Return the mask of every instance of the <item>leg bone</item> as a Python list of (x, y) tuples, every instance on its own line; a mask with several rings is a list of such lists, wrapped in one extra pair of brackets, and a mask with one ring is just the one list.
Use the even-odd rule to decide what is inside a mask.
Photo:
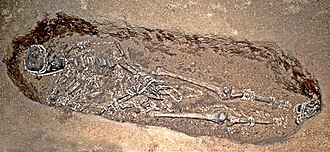
[(227, 112), (220, 110), (215, 113), (211, 114), (206, 114), (206, 115), (194, 113), (184, 113), (180, 114), (168, 113), (150, 113), (150, 116), (153, 117), (173, 118), (195, 119), (210, 121), (220, 124), (224, 124), (227, 126), (231, 126), (235, 124), (247, 124), (251, 126), (253, 126), (256, 124), (262, 124), (266, 125), (268, 124), (272, 124), (274, 123), (270, 121), (260, 120), (256, 120), (252, 117), (246, 118), (240, 118), (229, 115)]
[(184, 76), (179, 75), (166, 70), (166, 69), (159, 67), (154, 71), (153, 70), (151, 74), (161, 76), (166, 76), (179, 79), (190, 83), (204, 88), (213, 92), (217, 94), (221, 99), (226, 100), (238, 99), (238, 98), (242, 100), (253, 100), (266, 103), (280, 106), (284, 108), (284, 109), (288, 109), (292, 106), (287, 102), (283, 102), (277, 101), (273, 97), (269, 97), (269, 98), (256, 95), (255, 94), (254, 92), (248, 89), (240, 90), (235, 90), (231, 87), (224, 87), (222, 88), (203, 82), (193, 79), (184, 77)]

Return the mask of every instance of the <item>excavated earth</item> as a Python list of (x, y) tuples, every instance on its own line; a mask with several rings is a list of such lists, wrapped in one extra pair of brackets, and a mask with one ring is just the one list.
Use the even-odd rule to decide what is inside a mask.
[[(78, 2), (37, 2), (2, 2), (1, 7), (1, 49), (2, 67), (0, 114), (1, 112), (0, 148), (4, 151), (190, 151), (315, 151), (326, 151), (329, 147), (328, 91), (329, 87), (329, 42), (327, 1), (279, 1), (269, 2), (233, 1), (220, 3), (216, 1), (144, 2), (133, 1), (125, 3), (113, 2), (92, 2), (83, 0)], [(215, 93), (204, 88), (175, 78), (154, 76), (157, 80), (161, 80), (176, 88), (183, 98), (179, 103), (167, 98), (163, 101), (151, 101), (160, 107), (159, 113), (193, 113), (208, 114), (218, 110), (227, 110), (238, 116), (250, 116), (259, 119), (271, 120), (274, 124), (249, 126), (245, 124), (228, 126), (210, 121), (192, 119), (170, 118), (156, 118), (144, 113), (140, 107), (130, 107), (117, 111), (109, 110), (100, 114), (113, 98), (123, 96), (130, 87), (132, 75), (117, 67), (109, 71), (92, 73), (92, 77), (96, 75), (101, 77), (94, 82), (105, 84), (99, 91), (103, 93), (97, 97), (85, 97), (79, 90), (71, 93), (64, 98), (70, 99), (70, 104), (62, 104), (59, 99), (49, 100), (49, 94), (55, 86), (65, 91), (68, 84), (53, 85), (59, 75), (38, 77), (27, 72), (23, 63), (29, 46), (40, 43), (55, 54), (67, 51), (66, 58), (71, 58), (72, 47), (83, 40), (102, 45), (90, 46), (92, 51), (85, 54), (89, 56), (114, 58), (113, 53), (119, 48), (113, 45), (119, 43), (127, 56), (126, 60), (138, 67), (142, 72), (151, 74), (158, 66), (174, 73), (220, 87), (231, 86), (253, 90), (256, 94), (267, 97), (271, 96), (278, 100), (289, 101), (290, 106), (286, 108), (280, 105), (272, 105), (251, 101), (234, 100), (230, 101), (222, 101)], [(316, 115), (300, 124), (295, 123), (297, 115), (294, 106), (313, 98), (322, 102), (321, 106)], [(68, 79), (76, 79), (82, 84), (86, 83), (80, 76), (87, 73), (82, 71)], [(140, 104), (145, 98), (139, 96), (130, 100), (135, 106)]]

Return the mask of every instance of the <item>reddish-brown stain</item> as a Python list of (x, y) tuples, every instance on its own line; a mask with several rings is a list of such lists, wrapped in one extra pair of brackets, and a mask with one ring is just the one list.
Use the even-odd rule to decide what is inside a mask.
[(56, 13), (57, 17), (58, 18), (50, 19), (47, 18), (37, 23), (37, 27), (29, 32), (23, 36), (19, 36), (13, 39), (12, 43), (12, 47), (13, 51), (11, 56), (9, 58), (5, 58), (3, 61), (7, 66), (8, 71), (8, 75), (24, 94), (33, 100), (40, 102), (38, 92), (33, 85), (29, 82), (24, 80), (23, 76), (19, 69), (20, 65), (21, 58), (23, 50), (27, 49), (30, 45), (37, 44), (41, 44), (49, 40), (54, 37), (64, 34), (68, 32), (74, 32), (84, 34), (96, 35), (98, 32), (97, 27), (82, 19), (67, 15), (61, 12), (58, 13)]
[(297, 66), (293, 66), (292, 68), (292, 72), (294, 77), (299, 77), (297, 76), (302, 77), (304, 76), (302, 69)]
[(301, 88), (305, 94), (306, 95), (311, 96), (313, 94), (320, 95), (319, 87), (317, 86), (315, 81), (310, 79), (305, 79), (301, 84)]

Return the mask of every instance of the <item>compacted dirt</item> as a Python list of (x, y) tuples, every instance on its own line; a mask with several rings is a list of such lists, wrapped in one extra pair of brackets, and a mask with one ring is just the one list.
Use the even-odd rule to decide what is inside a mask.
[[(1, 4), (2, 33), (1, 42), (2, 71), (1, 90), (1, 136), (0, 147), (5, 151), (171, 151), (308, 151), (312, 150), (325, 151), (329, 148), (328, 104), (329, 64), (328, 16), (327, 3), (320, 1), (280, 1), (258, 3), (253, 1), (209, 2), (204, 1), (156, 2), (92, 2), (83, 0), (78, 2), (55, 3), (49, 2), (5, 2)], [(56, 75), (34, 76), (26, 70), (28, 51), (33, 44), (40, 44), (57, 57), (69, 60), (65, 69)], [(122, 99), (136, 89), (137, 75), (127, 70), (127, 66), (136, 69), (164, 85), (169, 85), (171, 89), (165, 90), (166, 98), (151, 96), (154, 92), (140, 94), (118, 105), (113, 99)], [(221, 89), (228, 86), (233, 87), (233, 91), (251, 93), (250, 89), (268, 101), (274, 96), (275, 103), (266, 103), (255, 100), (223, 99), (214, 88)], [(219, 111), (229, 115), (225, 120), (214, 120), (161, 117), (162, 114), (196, 114), (204, 116), (219, 116)], [(298, 105), (310, 100), (314, 101), (309, 106), (313, 109), (312, 113), (297, 116)], [(102, 68), (100, 59), (109, 59), (110, 68)], [(170, 72), (177, 77), (162, 75), (156, 73), (163, 70)], [(235, 118), (240, 118), (242, 122), (230, 124)]]

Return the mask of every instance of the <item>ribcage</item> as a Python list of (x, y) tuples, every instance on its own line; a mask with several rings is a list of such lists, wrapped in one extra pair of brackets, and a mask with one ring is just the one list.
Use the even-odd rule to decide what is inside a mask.
[[(119, 84), (120, 79), (115, 79), (112, 77), (116, 77), (113, 73), (117, 65), (118, 58), (112, 56), (114, 49), (108, 49), (106, 54), (101, 55), (99, 54), (101, 47), (109, 48), (112, 45), (106, 45), (109, 43), (91, 43), (77, 42), (76, 44), (70, 47), (66, 47), (66, 49), (52, 48), (45, 48), (50, 50), (59, 49), (53, 52), (65, 59), (66, 63), (64, 69), (60, 72), (56, 74), (52, 83), (51, 90), (47, 99), (48, 104), (59, 106), (70, 107), (74, 110), (79, 111), (83, 111), (86, 105), (91, 106), (95, 106), (94, 108), (102, 109), (101, 105), (96, 103), (95, 101), (102, 102), (106, 102), (99, 98), (98, 100), (94, 100), (94, 98), (100, 97), (107, 98), (111, 99), (114, 93), (109, 86), (113, 86)], [(84, 112), (90, 112), (89, 110)]]

